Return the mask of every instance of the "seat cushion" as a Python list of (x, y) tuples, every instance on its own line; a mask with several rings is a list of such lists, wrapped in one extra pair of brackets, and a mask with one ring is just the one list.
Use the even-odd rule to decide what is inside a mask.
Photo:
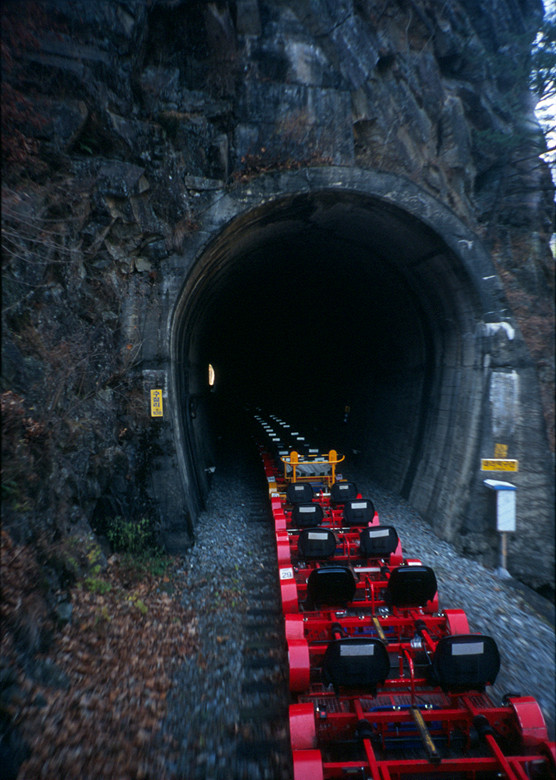
[(397, 549), (399, 540), (396, 530), (393, 526), (372, 526), (364, 529), (360, 534), (360, 547), (361, 555), (367, 558), (374, 557), (383, 558), (388, 556)]
[(308, 503), (312, 501), (314, 494), (312, 486), (306, 482), (296, 483), (298, 482), (288, 484), (286, 490), (286, 498), (289, 504)]
[(383, 684), (390, 670), (390, 662), (386, 647), (381, 640), (374, 638), (348, 638), (333, 641), (328, 646), (323, 659), (322, 676), (324, 685), (333, 685), (336, 692), (341, 688), (356, 688), (374, 693), (378, 684)]
[(328, 566), (315, 569), (310, 574), (307, 585), (307, 609), (314, 609), (324, 605), (331, 606), (345, 606), (352, 601), (355, 594), (356, 586), (355, 577), (349, 568), (341, 566)]
[(323, 512), (322, 508), (319, 504), (311, 503), (304, 503), (302, 504), (294, 504), (292, 510), (292, 523), (294, 527), (301, 528), (310, 528), (321, 525), (323, 518)]
[(491, 637), (484, 635), (455, 635), (442, 638), (438, 643), (433, 657), (432, 670), (432, 680), (446, 690), (465, 690), (470, 689), (483, 690), (486, 684), (494, 684), (500, 667), (500, 657), (496, 642)]
[(299, 535), (298, 542), (298, 551), (299, 557), (308, 560), (325, 560), (333, 556), (336, 550), (337, 542), (333, 532), (328, 529), (321, 529), (317, 528), (304, 529)]
[(357, 498), (357, 488), (355, 483), (351, 482), (336, 482), (331, 486), (330, 493), (330, 500), (333, 505), (340, 504), (344, 504), (346, 501)]
[(399, 608), (422, 607), (436, 596), (437, 584), (435, 573), (430, 567), (421, 565), (401, 566), (392, 570), (386, 590), (386, 601), (388, 605)]
[(369, 499), (354, 499), (345, 503), (343, 511), (343, 523), (348, 526), (365, 526), (372, 522), (375, 512), (374, 503)]

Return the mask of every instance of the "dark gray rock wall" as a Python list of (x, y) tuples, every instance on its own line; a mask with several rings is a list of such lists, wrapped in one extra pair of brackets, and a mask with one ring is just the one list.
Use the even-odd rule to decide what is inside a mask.
[[(62, 533), (85, 532), (91, 522), (102, 531), (111, 516), (150, 514), (177, 550), (189, 538), (192, 520), (186, 516), (169, 521), (164, 475), (170, 461), (178, 474), (180, 457), (167, 421), (157, 426), (149, 417), (145, 397), (154, 380), (163, 384), (170, 347), (167, 322), (181, 284), (188, 247), (204, 231), (204, 213), (224, 191), (261, 173), (326, 165), (365, 169), (403, 176), (449, 209), (488, 247), (529, 350), (528, 385), (544, 399), (544, 418), (535, 411), (536, 426), (520, 428), (542, 460), (553, 429), (552, 398), (553, 381), (551, 263), (548, 241), (554, 216), (549, 172), (537, 157), (543, 146), (527, 86), (528, 49), (542, 18), (541, 0), (479, 0), (439, 4), (430, 0), (296, 0), (237, 0), (233, 2), (114, 0), (99, 2), (52, 0), (42, 3), (5, 3), (3, 10), (4, 67), (3, 218), (7, 271), (4, 293), (3, 390), (17, 394), (13, 426), (23, 432), (23, 443), (11, 457), (9, 521), (22, 537), (42, 524)], [(25, 419), (41, 425), (42, 469), (34, 480), (25, 480), (26, 457), (37, 444)], [(206, 477), (199, 476), (191, 496), (206, 490)], [(186, 514), (195, 513), (199, 498), (186, 501)]]

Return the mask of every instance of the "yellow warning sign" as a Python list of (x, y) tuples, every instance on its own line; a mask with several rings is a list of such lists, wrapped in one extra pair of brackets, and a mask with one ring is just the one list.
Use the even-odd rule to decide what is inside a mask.
[(494, 459), (506, 459), (508, 452), (508, 445), (500, 443), (495, 443), (494, 452)]
[(151, 401), (151, 417), (163, 417), (163, 408), (162, 389), (153, 389), (150, 391)]
[(518, 460), (510, 459), (493, 459), (481, 459), (481, 471), (501, 471), (518, 472)]

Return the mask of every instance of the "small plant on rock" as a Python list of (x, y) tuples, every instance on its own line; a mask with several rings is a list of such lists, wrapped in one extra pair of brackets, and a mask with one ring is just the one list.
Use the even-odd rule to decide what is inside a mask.
[(113, 549), (118, 552), (128, 553), (137, 555), (146, 551), (152, 543), (152, 535), (151, 524), (148, 518), (143, 517), (137, 521), (127, 519), (117, 516), (112, 521), (110, 526), (107, 531), (107, 537)]
[(93, 593), (105, 594), (111, 590), (111, 585), (101, 577), (102, 565), (101, 566), (102, 554), (101, 549), (97, 544), (93, 543), (87, 553), (87, 559), (89, 566), (89, 571), (84, 580), (85, 587)]
[(113, 549), (117, 552), (122, 554), (122, 561), (134, 579), (139, 579), (146, 574), (150, 574), (154, 576), (163, 576), (169, 564), (169, 559), (164, 552), (156, 543), (152, 521), (148, 517), (143, 517), (136, 521), (117, 516), (111, 522), (106, 534)]

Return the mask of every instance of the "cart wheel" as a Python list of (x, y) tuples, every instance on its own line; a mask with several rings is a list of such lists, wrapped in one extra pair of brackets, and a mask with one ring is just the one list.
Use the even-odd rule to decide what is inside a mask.
[(316, 732), (314, 708), (313, 703), (303, 703), (299, 704), (292, 704), (289, 709), (290, 739), (293, 751), (314, 749), (316, 745)]
[(534, 697), (526, 696), (513, 698), (508, 697), (508, 702), (513, 708), (519, 723), (519, 729), (525, 746), (532, 747), (548, 741), (547, 727), (541, 710), (539, 705)]
[(464, 611), (460, 609), (448, 609), (444, 611), (446, 617), (450, 635), (465, 634), (469, 634), (470, 631), (466, 615)]
[(304, 624), (305, 626), (303, 615), (298, 613), (299, 614), (289, 614), (285, 616), (285, 630), (286, 642), (295, 639), (304, 639)]
[(291, 560), (289, 538), (286, 531), (276, 531), (277, 558), (279, 567), (285, 566), (287, 567), (291, 566)]
[[(310, 680), (310, 666), (309, 647), (306, 639), (292, 639), (288, 641), (288, 648), (290, 691), (303, 692), (309, 688)], [(313, 706), (311, 703), (311, 714), (313, 711)]]
[(323, 780), (323, 775), (322, 758), (319, 750), (297, 750), (293, 752), (293, 766), (294, 780)]
[(279, 569), (280, 586), (283, 614), (299, 613), (297, 585), (294, 576), (293, 568), (291, 567), (283, 567)]

